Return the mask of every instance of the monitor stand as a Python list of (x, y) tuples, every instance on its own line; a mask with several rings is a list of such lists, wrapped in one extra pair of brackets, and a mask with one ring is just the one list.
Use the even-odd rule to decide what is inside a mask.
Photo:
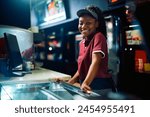
[(31, 74), (32, 72), (31, 71), (27, 71), (23, 69), (13, 69), (10, 64), (8, 60), (7, 59), (3, 59), (5, 60), (1, 61), (0, 71), (4, 76), (9, 77), (21, 77), (27, 74)]
[(13, 69), (9, 66), (5, 74), (4, 75), (8, 77), (21, 77), (27, 74), (31, 74), (32, 72), (31, 71), (27, 71), (23, 69), (19, 70), (20, 69)]
[(32, 71), (27, 71), (23, 69), (24, 70), (12, 70), (10, 71), (10, 75), (12, 75), (12, 77), (21, 77), (27, 74), (32, 74)]
[(26, 74), (24, 73), (21, 71), (22, 72), (18, 71), (8, 70), (8, 72), (4, 74), (6, 77), (22, 77)]

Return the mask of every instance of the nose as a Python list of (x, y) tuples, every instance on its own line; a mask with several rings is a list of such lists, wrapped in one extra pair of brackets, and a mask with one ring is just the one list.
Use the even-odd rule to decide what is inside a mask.
[(84, 24), (80, 27), (83, 29), (86, 29), (87, 28), (86, 24)]

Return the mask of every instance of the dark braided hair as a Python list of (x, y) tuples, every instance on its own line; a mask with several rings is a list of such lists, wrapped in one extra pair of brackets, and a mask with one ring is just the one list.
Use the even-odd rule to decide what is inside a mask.
[(103, 14), (100, 8), (96, 6), (92, 5), (87, 6), (85, 9), (90, 10), (96, 13), (98, 16), (99, 28), (98, 26), (97, 31), (101, 32), (105, 37), (107, 37), (106, 30), (106, 26)]

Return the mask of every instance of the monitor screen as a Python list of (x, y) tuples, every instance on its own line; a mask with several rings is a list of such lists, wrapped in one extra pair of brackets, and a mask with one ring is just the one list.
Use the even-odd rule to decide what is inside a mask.
[(23, 60), (20, 52), (19, 46), (17, 41), (17, 37), (15, 35), (7, 33), (4, 33), (4, 37), (6, 41), (7, 49), (8, 52), (9, 66), (11, 69), (15, 68), (20, 65), (23, 64)]
[(48, 27), (53, 24), (67, 19), (66, 9), (65, 2), (64, 0), (32, 0), (31, 3), (31, 26), (39, 26), (40, 29)]

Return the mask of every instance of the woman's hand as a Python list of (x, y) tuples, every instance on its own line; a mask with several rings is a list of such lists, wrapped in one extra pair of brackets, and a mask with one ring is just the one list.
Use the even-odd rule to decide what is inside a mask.
[(71, 78), (71, 79), (67, 81), (67, 83), (72, 84), (76, 83), (75, 82), (75, 80)]
[(85, 83), (82, 83), (81, 88), (82, 91), (86, 93), (91, 93), (92, 90), (90, 89), (92, 88), (88, 87), (90, 86)]
[(68, 79), (70, 80), (66, 83), (73, 84), (77, 82), (79, 78), (79, 74), (77, 70), (76, 72), (72, 78), (70, 79)]

